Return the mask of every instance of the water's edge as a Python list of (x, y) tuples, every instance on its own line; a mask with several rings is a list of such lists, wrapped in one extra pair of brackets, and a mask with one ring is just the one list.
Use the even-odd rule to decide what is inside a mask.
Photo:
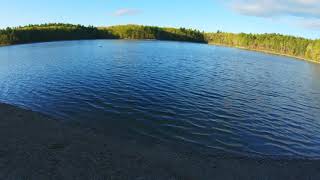
[(256, 52), (264, 53), (273, 55), (286, 57), (293, 58), (299, 60), (301, 60), (313, 63), (320, 64), (320, 62), (309, 59), (304, 58), (302, 57), (289, 55), (275, 52), (266, 50), (256, 49), (249, 48), (238, 46), (231, 46), (226, 44), (222, 44), (209, 42), (208, 45), (220, 46), (225, 47), (231, 48), (235, 48), (249, 51)]
[[(287, 57), (296, 59), (306, 61), (311, 63), (320, 64), (320, 62), (309, 59), (303, 58), (304, 57), (295, 56), (284, 54), (279, 53), (271, 51), (263, 50), (259, 49), (255, 49), (237, 46), (231, 46), (226, 44), (222, 44), (209, 42), (196, 42), (180, 41), (176, 41), (172, 40), (172, 42), (184, 42), (201, 44), (205, 44), (209, 45), (226, 47), (231, 48), (235, 48), (249, 51), (263, 53), (279, 56)], [(49, 42), (57, 42), (72, 41), (76, 41), (101, 40), (140, 40), (151, 41), (149, 40), (158, 41), (169, 41), (171, 40), (166, 40), (148, 39), (129, 39), (123, 38), (125, 39), (88, 39), (70, 40), (60, 40), (50, 41), (34, 42), (28, 43), (10, 44), (0, 44), (0, 47), (11, 46), (21, 45), (28, 44), (46, 43)]]
[[(209, 156), (195, 152), (181, 151), (164, 146), (160, 144), (152, 146), (146, 146), (140, 143), (138, 139), (129, 141), (114, 136), (97, 134), (87, 129), (79, 127), (70, 127), (45, 115), (16, 107), (14, 106), (0, 103), (0, 117), (2, 117), (0, 124), (0, 149), (2, 159), (8, 160), (7, 166), (0, 166), (0, 178), (5, 179), (8, 177), (18, 178), (19, 177), (40, 177), (47, 179), (46, 175), (53, 177), (65, 177), (61, 179), (70, 179), (70, 177), (83, 179), (93, 177), (133, 178), (138, 177), (164, 179), (255, 179), (263, 178), (272, 179), (320, 179), (319, 169), (320, 165), (320, 160), (279, 160), (271, 159)], [(28, 166), (24, 166), (24, 162), (28, 162)], [(72, 164), (77, 162), (76, 167)], [(11, 172), (8, 174), (3, 172)]]
[[(121, 140), (128, 140), (139, 141), (139, 139), (144, 139), (140, 141), (145, 145), (164, 144), (180, 152), (183, 152), (189, 154), (196, 154), (198, 153), (206, 156), (215, 158), (220, 157), (238, 159), (248, 159), (257, 160), (288, 161), (319, 161), (320, 163), (320, 158), (314, 157), (296, 156), (272, 155), (258, 154), (246, 155), (228, 152), (219, 152), (217, 151), (213, 152), (209, 149), (202, 147), (195, 147), (189, 144), (185, 144), (168, 142), (164, 142), (156, 138), (143, 136), (144, 135), (130, 134), (122, 135), (119, 124), (114, 124), (115, 127), (109, 128), (107, 133), (101, 133), (101, 130), (87, 126), (78, 122), (71, 122), (68, 120), (63, 119), (55, 118), (48, 114), (32, 110), (22, 106), (0, 102), (0, 114), (4, 112), (8, 108), (13, 110), (18, 113), (11, 114), (7, 117), (11, 118), (15, 118), (16, 115), (24, 121), (28, 120), (28, 123), (32, 124), (39, 120), (44, 121), (52, 122), (53, 121), (57, 123), (64, 128), (79, 128), (85, 131), (91, 131), (98, 134), (102, 134), (119, 138), (124, 138)], [(28, 114), (33, 114), (35, 122), (31, 121), (24, 116), (28, 116)], [(113, 129), (118, 129), (114, 132)]]

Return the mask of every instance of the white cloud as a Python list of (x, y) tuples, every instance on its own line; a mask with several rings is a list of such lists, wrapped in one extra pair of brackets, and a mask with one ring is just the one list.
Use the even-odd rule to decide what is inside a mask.
[(241, 14), (255, 16), (265, 17), (284, 16), (307, 17), (311, 17), (320, 18), (320, 0), (233, 0), (231, 3), (232, 8), (237, 12)]
[(243, 15), (260, 17), (269, 18), (289, 18), (294, 21), (289, 23), (294, 25), (309, 29), (320, 29), (320, 0), (228, 0), (230, 7), (236, 12)]
[(141, 13), (141, 11), (137, 9), (122, 8), (124, 9), (119, 9), (112, 14), (115, 16), (128, 16), (137, 15), (137, 14)]
[(297, 25), (301, 27), (302, 27), (313, 30), (320, 30), (320, 19), (300, 19), (302, 20), (298, 20), (296, 24)]

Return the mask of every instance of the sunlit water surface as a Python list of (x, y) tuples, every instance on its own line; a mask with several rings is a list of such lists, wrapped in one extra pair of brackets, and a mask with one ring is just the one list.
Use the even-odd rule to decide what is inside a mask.
[(128, 130), (121, 133), (128, 132), (177, 144), (184, 143), (197, 147), (205, 148), (213, 152), (235, 153), (243, 155), (308, 157), (320, 158), (320, 65), (288, 58), (230, 48), (218, 47), (202, 44), (150, 41), (95, 40), (89, 41), (56, 42), (0, 47), (0, 102), (13, 104), (45, 113), (60, 119), (82, 122), (97, 128), (111, 125), (118, 122)]

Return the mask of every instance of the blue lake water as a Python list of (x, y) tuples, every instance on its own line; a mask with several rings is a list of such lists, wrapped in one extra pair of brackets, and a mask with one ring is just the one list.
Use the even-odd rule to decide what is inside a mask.
[(95, 40), (87, 41), (54, 42), (0, 47), (0, 102), (13, 104), (51, 115), (57, 118), (90, 124), (97, 127), (109, 126), (118, 121), (131, 132), (144, 136), (177, 143), (185, 143), (210, 150), (245, 155), (263, 155), (320, 158), (320, 65), (289, 58), (231, 48), (219, 47), (202, 44), (156, 41)]

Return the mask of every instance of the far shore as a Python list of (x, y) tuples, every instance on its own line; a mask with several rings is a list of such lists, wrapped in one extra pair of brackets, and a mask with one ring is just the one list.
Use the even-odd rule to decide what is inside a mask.
[(293, 56), (285, 54), (275, 52), (266, 50), (256, 49), (249, 48), (238, 46), (232, 46), (223, 44), (215, 43), (210, 43), (210, 42), (207, 44), (212, 45), (226, 47), (241, 49), (251, 51), (259, 52), (273, 55), (282, 56), (286, 57), (293, 58), (301, 60), (306, 61), (313, 63), (320, 64), (320, 62), (312, 60), (297, 56)]
[[(232, 46), (224, 44), (215, 43), (209, 42), (205, 43), (207, 42), (200, 43), (202, 42), (189, 42), (190, 43), (206, 44), (211, 45), (226, 47), (233, 48), (241, 49), (245, 50), (259, 52), (274, 55), (287, 57), (301, 60), (313, 63), (320, 64), (320, 61), (316, 61), (312, 60), (297, 56), (293, 56), (289, 55), (266, 50), (256, 49), (249, 48), (237, 46)], [(135, 40), (158, 41), (156, 40), (158, 39), (135, 39), (126, 38), (122, 39), (86, 39), (72, 40), (68, 40), (50, 41), (44, 41), (27, 43), (11, 44), (0, 44), (0, 47), (18, 45), (28, 44), (41, 43), (52, 42), (67, 41), (71, 41), (90, 40)], [(183, 41), (165, 40), (158, 40), (159, 41), (164, 41), (183, 42), (187, 42), (189, 41)]]
[(57, 179), (61, 180), (78, 179), (148, 179), (207, 180), (215, 179), (232, 180), (237, 179), (255, 180), (259, 179), (282, 180), (286, 179), (295, 180), (320, 180), (320, 160), (277, 159), (216, 156), (187, 150), (187, 148), (177, 148), (159, 143), (155, 143), (151, 146), (143, 143), (137, 138), (125, 138), (110, 132), (100, 133), (88, 128), (77, 125), (71, 125), (59, 120), (55, 120), (45, 115), (13, 106), (0, 103), (0, 179)]

